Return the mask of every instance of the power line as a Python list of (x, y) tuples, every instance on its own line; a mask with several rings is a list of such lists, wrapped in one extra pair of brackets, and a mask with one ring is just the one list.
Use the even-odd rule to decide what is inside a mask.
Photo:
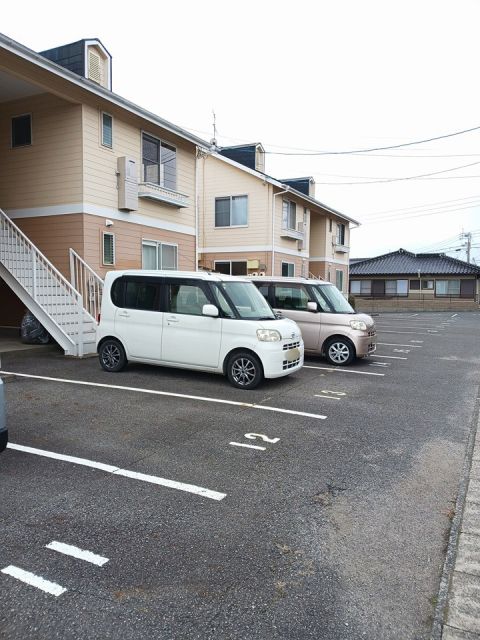
[(472, 200), (480, 198), (480, 193), (479, 195), (475, 195), (457, 199), (445, 200), (427, 203), (420, 205), (413, 205), (413, 206), (372, 212), (367, 213), (367, 215), (373, 215), (394, 212), (404, 211), (413, 209), (417, 209), (430, 208), (434, 205), (443, 205), (448, 203), (452, 203), (461, 202), (467, 200)]
[(370, 224), (378, 224), (396, 221), (399, 220), (405, 220), (433, 215), (439, 215), (454, 212), (460, 211), (466, 209), (473, 208), (469, 206), (463, 207), (457, 207), (450, 210), (444, 211), (437, 211), (427, 212), (415, 214), (408, 214), (404, 216), (391, 216), (380, 217), (377, 219), (369, 219), (365, 222), (360, 220), (363, 226)]
[[(381, 217), (387, 217), (393, 214), (395, 216), (401, 217), (411, 213), (417, 213), (437, 211), (440, 213), (444, 210), (449, 211), (455, 211), (456, 209), (475, 208), (480, 206), (480, 198), (470, 202), (456, 204), (453, 200), (451, 204), (447, 204), (435, 207), (431, 207), (417, 208), (417, 211), (411, 210), (405, 210), (402, 214), (402, 210), (395, 210), (373, 213), (368, 213), (364, 215), (364, 218)], [(360, 216), (362, 214), (356, 214)]]

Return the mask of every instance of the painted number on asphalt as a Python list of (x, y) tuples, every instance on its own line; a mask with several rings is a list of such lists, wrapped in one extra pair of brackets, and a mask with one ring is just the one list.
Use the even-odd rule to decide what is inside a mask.
[(333, 400), (340, 400), (342, 396), (346, 396), (346, 392), (342, 392), (327, 390), (322, 390), (320, 394), (315, 394), (315, 397), (322, 397)]
[[(270, 438), (264, 434), (254, 433), (248, 433), (243, 436), (246, 438), (252, 440), (260, 439), (262, 441), (266, 443), (277, 443), (281, 438)], [(266, 450), (266, 447), (262, 446), (243, 443), (235, 442), (228, 443), (232, 446), (254, 449), (264, 451)]]

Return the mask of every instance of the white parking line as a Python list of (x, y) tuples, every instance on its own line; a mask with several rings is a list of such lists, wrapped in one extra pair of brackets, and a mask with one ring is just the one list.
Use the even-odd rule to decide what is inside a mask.
[(9, 575), (31, 586), (33, 586), (45, 592), (57, 597), (66, 591), (66, 588), (61, 587), (59, 584), (49, 581), (32, 573), (11, 565), (1, 570), (2, 573)]
[(380, 327), (389, 327), (393, 329), (415, 329), (413, 330), (419, 329), (429, 331), (434, 331), (443, 330), (444, 328), (439, 325), (436, 325), (432, 327), (422, 326), (398, 326), (398, 327), (389, 323), (390, 324), (376, 324), (377, 328)]
[(45, 546), (47, 548), (69, 556), (89, 562), (98, 566), (102, 566), (107, 563), (109, 559), (96, 554), (90, 551), (87, 551), (72, 545), (67, 544), (56, 541), (53, 541)]
[(459, 313), (456, 313), (452, 315), (451, 318), (453, 318), (459, 315), (457, 314)]
[(406, 360), (409, 358), (405, 357), (391, 356), (386, 355), (382, 355), (375, 353), (375, 357), (378, 358), (397, 359), (402, 360)]
[(377, 345), (391, 346), (400, 347), (422, 348), (422, 346), (420, 345), (405, 344), (389, 343), (385, 343), (377, 342)]
[(382, 329), (376, 332), (379, 333), (390, 333), (395, 334), (414, 335), (431, 335), (432, 332), (427, 333), (410, 331), (391, 331)]
[(12, 443), (8, 443), (7, 447), (14, 450), (72, 463), (97, 469), (110, 473), (139, 480), (195, 494), (215, 500), (221, 500), (226, 497), (226, 494), (209, 490), (205, 488), (158, 477), (118, 468), (114, 466), (89, 460), (25, 446)]
[(259, 446), (257, 445), (252, 445), (243, 443), (233, 442), (228, 443), (233, 446), (235, 446), (265, 451), (266, 449), (266, 447)]
[(350, 373), (354, 374), (365, 375), (383, 376), (386, 374), (380, 374), (369, 372), (357, 371), (348, 369), (336, 368), (319, 367), (319, 366), (304, 365), (303, 368), (312, 369), (331, 371), (339, 372), (344, 373)]
[(96, 383), (87, 381), (74, 380), (27, 374), (12, 372), (0, 371), (1, 374), (10, 375), (27, 378), (87, 386), (149, 394), (155, 395), (197, 400), (199, 401), (231, 405), (249, 408), (257, 410), (263, 410), (314, 418), (315, 419), (326, 419), (326, 416), (274, 407), (252, 403), (250, 403), (213, 398), (148, 389), (100, 383)]

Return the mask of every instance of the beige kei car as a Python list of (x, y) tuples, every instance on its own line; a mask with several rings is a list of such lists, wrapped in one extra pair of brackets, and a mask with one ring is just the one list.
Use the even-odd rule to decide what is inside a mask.
[(374, 353), (376, 349), (376, 330), (374, 321), (369, 315), (356, 313), (340, 291), (332, 284), (323, 280), (291, 277), (255, 276), (251, 279), (276, 312), (295, 321), (301, 329), (305, 347), (305, 353), (324, 356), (331, 365), (348, 365), (357, 357), (363, 357)]

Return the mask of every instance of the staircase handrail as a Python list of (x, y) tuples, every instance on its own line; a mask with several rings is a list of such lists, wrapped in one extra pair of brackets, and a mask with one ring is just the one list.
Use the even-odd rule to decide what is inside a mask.
[[(101, 305), (101, 300), (103, 293), (104, 285), (104, 281), (73, 248), (69, 248), (70, 264), (70, 276), (72, 286), (79, 290), (83, 297), (84, 307), (89, 316), (97, 323)], [(93, 295), (88, 286), (89, 282), (85, 275), (85, 271), (94, 282)]]

